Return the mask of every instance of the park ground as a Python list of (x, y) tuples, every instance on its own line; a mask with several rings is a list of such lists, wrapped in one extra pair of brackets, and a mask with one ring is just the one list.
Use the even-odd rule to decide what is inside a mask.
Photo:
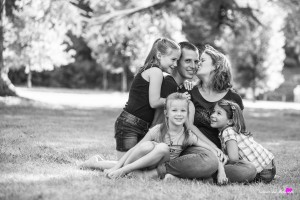
[[(245, 101), (245, 117), (248, 127), (252, 132), (256, 140), (273, 152), (276, 158), (277, 172), (280, 177), (269, 184), (258, 183), (246, 185), (242, 184), (232, 184), (225, 186), (219, 186), (195, 180), (175, 180), (167, 182), (159, 180), (141, 180), (124, 178), (116, 180), (107, 179), (101, 171), (79, 170), (76, 165), (93, 155), (101, 153), (105, 158), (113, 160), (117, 158), (114, 153), (115, 145), (113, 135), (114, 122), (126, 101), (128, 93), (108, 92), (85, 90), (50, 89), (41, 88), (33, 89), (17, 88), (17, 92), (24, 98), (8, 97), (0, 97), (0, 199), (152, 199), (292, 199), (300, 199), (300, 153), (300, 104), (276, 102), (254, 102)], [(285, 192), (287, 188), (292, 188), (293, 193), (289, 194)]]

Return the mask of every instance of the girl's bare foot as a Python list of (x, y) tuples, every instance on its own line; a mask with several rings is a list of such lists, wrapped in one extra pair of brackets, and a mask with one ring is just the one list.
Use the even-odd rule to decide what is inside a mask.
[(81, 169), (89, 168), (93, 168), (95, 167), (95, 163), (99, 163), (97, 162), (104, 160), (100, 155), (97, 155), (93, 156), (87, 160), (77, 166)]
[(119, 169), (118, 169), (114, 171), (107, 174), (106, 177), (112, 179), (116, 179), (124, 177), (126, 174), (126, 172), (121, 168)]

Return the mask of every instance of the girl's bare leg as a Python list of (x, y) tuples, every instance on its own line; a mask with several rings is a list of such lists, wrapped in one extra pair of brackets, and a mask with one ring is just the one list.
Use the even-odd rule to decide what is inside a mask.
[(155, 143), (151, 141), (148, 141), (141, 143), (138, 147), (134, 149), (130, 155), (128, 157), (124, 164), (124, 166), (133, 162), (139, 159), (152, 151), (155, 147)]
[(123, 157), (126, 152), (117, 151), (117, 159), (119, 160)]
[(144, 156), (137, 160), (133, 162), (123, 166), (123, 167), (119, 169), (108, 174), (108, 177), (111, 178), (118, 178), (127, 174), (135, 170), (158, 165), (158, 164), (169, 160), (169, 147), (164, 143), (158, 143), (153, 150)]

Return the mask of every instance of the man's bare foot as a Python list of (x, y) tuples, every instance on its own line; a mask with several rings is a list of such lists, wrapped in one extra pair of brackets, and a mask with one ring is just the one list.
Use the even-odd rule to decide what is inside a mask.
[(179, 180), (179, 178), (175, 176), (170, 174), (166, 174), (163, 180), (164, 181), (170, 181), (175, 180)]

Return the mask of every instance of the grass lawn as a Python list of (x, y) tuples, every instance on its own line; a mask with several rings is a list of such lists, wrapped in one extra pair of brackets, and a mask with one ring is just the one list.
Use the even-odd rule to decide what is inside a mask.
[[(115, 120), (122, 108), (104, 108), (86, 109), (39, 106), (32, 104), (17, 104), (9, 105), (0, 101), (0, 199), (173, 199), (270, 199), (300, 199), (300, 157), (298, 153), (300, 149), (300, 111), (288, 109), (284, 110), (248, 108), (244, 111), (248, 127), (254, 134), (255, 139), (275, 154), (279, 179), (274, 181), (270, 184), (264, 184), (260, 183), (247, 185), (235, 184), (224, 186), (213, 185), (194, 180), (175, 180), (171, 182), (164, 182), (160, 180), (141, 181), (136, 179), (126, 179), (112, 180), (105, 178), (102, 172), (96, 171), (84, 171), (76, 168), (76, 163), (84, 160), (95, 154), (101, 153), (108, 159), (116, 159), (114, 152), (115, 146), (113, 128)], [(293, 194), (285, 194), (285, 188), (293, 188)]]

